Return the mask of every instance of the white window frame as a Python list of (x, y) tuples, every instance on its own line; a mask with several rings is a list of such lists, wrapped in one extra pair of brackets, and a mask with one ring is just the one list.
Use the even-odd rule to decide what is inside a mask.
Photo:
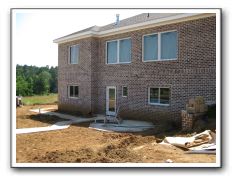
[[(131, 37), (126, 37), (128, 38), (123, 38), (112, 40), (106, 41), (105, 52), (105, 59), (106, 57), (105, 62), (107, 65), (122, 64), (127, 64), (131, 63), (132, 57), (132, 42)], [(120, 41), (123, 40), (127, 40), (125, 39), (130, 39), (131, 41), (131, 55), (130, 62), (119, 62), (119, 58), (120, 50), (119, 52), (120, 48)], [(115, 63), (108, 63), (107, 57), (108, 53), (107, 46), (108, 46), (107, 44), (111, 42), (115, 42), (113, 41), (117, 41), (117, 62)]]
[[(77, 85), (68, 85), (68, 98), (73, 99), (79, 99), (80, 95), (80, 92), (79, 89), (80, 91), (79, 87), (81, 86)], [(74, 97), (70, 96), (70, 88), (71, 86), (76, 87), (74, 86), (78, 87), (78, 97)]]
[(171, 94), (169, 94), (169, 104), (155, 103), (151, 103), (150, 100), (150, 89), (153, 88), (158, 88), (159, 89), (159, 93), (158, 98), (160, 103), (160, 89), (165, 88), (169, 89), (171, 93), (171, 88), (169, 87), (148, 87), (148, 104), (153, 105), (166, 106), (170, 106)]
[[(80, 52), (80, 44), (73, 44), (75, 45), (70, 45), (69, 48), (68, 53), (69, 51), (69, 55), (68, 62), (70, 65), (74, 65), (79, 64)], [(78, 46), (79, 49), (78, 54), (77, 63), (71, 63), (71, 47), (73, 47), (74, 46)]]
[[(122, 86), (122, 97), (128, 97), (128, 86)], [(125, 88), (127, 88), (127, 96), (124, 96), (123, 92), (123, 88), (127, 87)]]
[[(169, 30), (171, 31), (166, 31), (154, 33), (146, 34), (142, 36), (142, 61), (145, 62), (149, 62), (164, 61), (168, 61), (177, 60), (178, 56), (178, 31), (176, 30)], [(177, 32), (177, 42), (176, 40), (177, 48), (177, 56), (176, 58), (166, 59), (162, 59), (161, 56), (161, 34), (165, 33), (169, 33), (170, 32)], [(158, 59), (156, 60), (144, 60), (144, 38), (145, 36), (156, 35), (154, 34), (158, 35)]]

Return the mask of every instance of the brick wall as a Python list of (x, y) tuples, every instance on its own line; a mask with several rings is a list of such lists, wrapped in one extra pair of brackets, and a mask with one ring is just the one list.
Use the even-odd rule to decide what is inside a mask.
[[(206, 18), (175, 24), (161, 26), (102, 38), (90, 38), (59, 45), (59, 108), (64, 109), (71, 107), (76, 110), (77, 109), (81, 111), (86, 110), (96, 113), (105, 113), (106, 99), (106, 86), (117, 86), (117, 103), (122, 107), (121, 114), (124, 118), (129, 118), (151, 120), (156, 121), (160, 120), (181, 122), (180, 114), (180, 110), (185, 108), (186, 102), (192, 97), (199, 96), (203, 96), (206, 101), (215, 102), (216, 92), (216, 21), (215, 17), (210, 17)], [(146, 34), (166, 31), (177, 30), (178, 34), (178, 59), (173, 61), (142, 62), (142, 36)], [(105, 65), (105, 47), (106, 41), (116, 39), (124, 38), (131, 37), (132, 45), (132, 62), (128, 64)], [(171, 93), (170, 106), (148, 105), (148, 87), (170, 87)], [(79, 64), (74, 66), (67, 64), (68, 46), (75, 43), (79, 43), (81, 55)], [(74, 101), (67, 98), (67, 94), (66, 85), (70, 83), (76, 83), (80, 85), (80, 99)], [(122, 86), (128, 86), (128, 97), (122, 97)]]
[[(58, 86), (59, 102), (58, 106), (59, 110), (68, 111), (81, 112), (87, 115), (91, 110), (91, 102), (92, 104), (91, 97), (92, 93), (91, 92), (91, 77), (92, 73), (91, 68), (92, 63), (91, 62), (92, 58), (91, 49), (92, 45), (91, 44), (92, 38), (88, 38), (86, 39), (80, 40), (59, 45), (58, 62)], [(79, 60), (79, 64), (69, 64), (69, 46), (74, 45), (78, 43), (80, 47)], [(79, 85), (79, 99), (72, 98), (68, 98), (68, 92), (67, 85)]]

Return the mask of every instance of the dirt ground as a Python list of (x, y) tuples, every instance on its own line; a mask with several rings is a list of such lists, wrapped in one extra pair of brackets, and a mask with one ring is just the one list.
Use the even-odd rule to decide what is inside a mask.
[[(55, 116), (42, 115), (34, 112), (29, 111), (30, 109), (47, 108), (54, 108), (54, 110), (58, 110), (57, 109), (57, 105), (33, 105), (29, 106), (26, 106), (18, 107), (16, 113), (17, 118), (16, 119), (16, 128), (24, 128), (41, 127), (48, 126), (55, 123), (56, 122), (60, 121), (64, 121), (65, 120)], [(49, 110), (52, 111), (54, 111), (53, 110)]]
[[(169, 159), (176, 163), (211, 163), (216, 161), (215, 155), (199, 154), (185, 154), (185, 151), (177, 147), (158, 144), (158, 142), (163, 139), (149, 132), (145, 133), (118, 133), (97, 131), (93, 129), (88, 128), (89, 123), (84, 123), (80, 124), (72, 125), (69, 128), (61, 130), (27, 134), (18, 134), (16, 140), (16, 158), (18, 163), (67, 163), (71, 162), (78, 163), (122, 163), (127, 162), (138, 163), (162, 163)], [(42, 115), (39, 119), (31, 118), (38, 114), (27, 111), (32, 108), (36, 108), (36, 106), (25, 106), (17, 109), (17, 128), (41, 126), (46, 126), (61, 120), (54, 117), (50, 119), (44, 120), (46, 116)], [(52, 107), (57, 108), (57, 106), (46, 105), (42, 106), (39, 107)]]

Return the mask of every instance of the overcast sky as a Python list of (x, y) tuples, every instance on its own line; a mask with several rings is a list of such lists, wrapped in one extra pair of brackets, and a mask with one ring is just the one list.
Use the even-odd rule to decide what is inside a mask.
[(58, 10), (52, 9), (40, 10), (37, 9), (33, 10), (14, 10), (13, 13), (13, 51), (12, 49), (14, 63), (22, 65), (27, 64), (27, 65), (46, 66), (46, 65), (53, 66), (58, 66), (58, 50), (57, 44), (53, 43), (53, 40), (63, 36), (91, 26), (96, 25), (100, 26), (115, 22), (116, 14), (120, 14), (120, 19), (124, 19), (135, 15), (144, 12), (140, 10), (103, 10), (91, 9), (86, 10), (81, 9), (67, 10)]

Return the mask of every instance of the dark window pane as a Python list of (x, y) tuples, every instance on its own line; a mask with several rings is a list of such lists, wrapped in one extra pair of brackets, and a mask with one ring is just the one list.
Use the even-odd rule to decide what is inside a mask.
[(74, 93), (73, 90), (73, 86), (71, 86), (69, 87), (70, 97), (73, 97)]
[(159, 88), (150, 88), (150, 103), (159, 103)]
[(128, 91), (127, 87), (123, 87), (123, 96), (127, 97), (128, 93)]
[(109, 111), (115, 112), (115, 102), (116, 104), (115, 95), (115, 89), (110, 88), (109, 91)]
[(170, 89), (168, 88), (160, 88), (160, 103), (163, 104), (169, 104), (170, 96)]
[(109, 92), (109, 96), (110, 100), (115, 100), (115, 89), (111, 89), (110, 87)]
[(75, 89), (74, 93), (75, 92), (74, 96), (76, 97), (79, 97), (79, 87), (77, 86), (74, 87)]

